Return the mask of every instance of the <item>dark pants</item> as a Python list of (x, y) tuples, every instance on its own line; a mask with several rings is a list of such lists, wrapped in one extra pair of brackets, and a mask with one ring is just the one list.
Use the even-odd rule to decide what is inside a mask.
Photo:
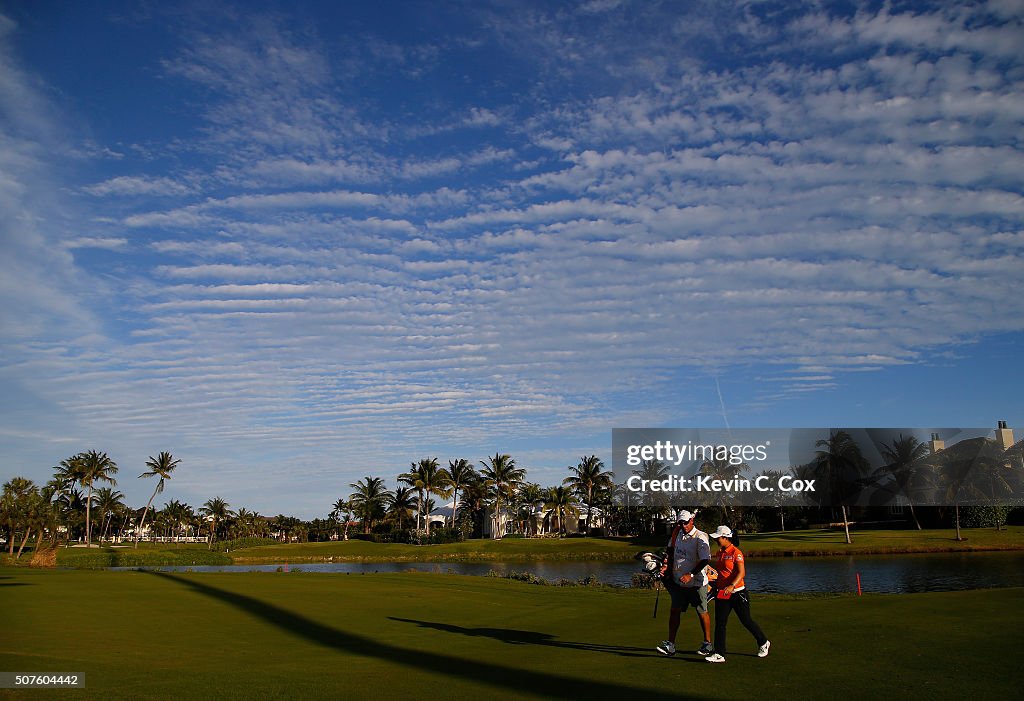
[(738, 618), (743, 625), (754, 637), (759, 647), (764, 644), (767, 639), (758, 624), (751, 618), (749, 593), (745, 590), (734, 594), (728, 599), (715, 599), (715, 638), (714, 643), (715, 653), (726, 655), (726, 628), (731, 611), (735, 611)]

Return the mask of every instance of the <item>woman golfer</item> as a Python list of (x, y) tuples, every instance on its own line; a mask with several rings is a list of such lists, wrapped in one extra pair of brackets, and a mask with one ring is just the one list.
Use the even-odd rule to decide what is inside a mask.
[(714, 645), (715, 653), (705, 658), (707, 662), (716, 663), (725, 662), (726, 646), (726, 628), (731, 611), (735, 611), (740, 621), (754, 637), (759, 647), (757, 653), (759, 657), (767, 657), (771, 644), (755, 621), (751, 619), (749, 594), (744, 585), (745, 567), (743, 554), (731, 541), (733, 533), (729, 527), (722, 525), (709, 536), (719, 544), (719, 550), (712, 566), (717, 570), (718, 576), (713, 583), (715, 590), (715, 636)]

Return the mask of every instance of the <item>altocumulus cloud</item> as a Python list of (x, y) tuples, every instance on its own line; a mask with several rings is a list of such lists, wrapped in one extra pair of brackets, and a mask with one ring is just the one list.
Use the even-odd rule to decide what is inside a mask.
[[(685, 417), (693, 395), (684, 379), (744, 367), (780, 397), (833, 392), (853, 370), (911, 364), (969, 339), (1024, 330), (1022, 160), (1017, 144), (1024, 112), (1021, 17), (1005, 5), (800, 11), (786, 4), (660, 6), (594, 2), (522, 11), (472, 8), (429, 43), (408, 44), (383, 24), (353, 38), (367, 50), (333, 44), (331, 17), (317, 30), (279, 14), (185, 24), (172, 22), (151, 67), (196, 107), (172, 135), (153, 127), (143, 148), (110, 143), (121, 154), (161, 151), (164, 157), (105, 162), (63, 190), (64, 205), (84, 214), (87, 233), (51, 220), (43, 236), (59, 243), (71, 277), (103, 279), (101, 295), (57, 288), (45, 314), (74, 316), (76, 305), (98, 318), (90, 336), (56, 337), (23, 320), (3, 342), (10, 369), (30, 377), (37, 404), (54, 408), (67, 437), (115, 442), (136, 460), (170, 442), (209, 477), (196, 490), (234, 489), (238, 501), (258, 500), (258, 487), (238, 486), (239, 473), (266, 487), (288, 483), (273, 467), (285, 462), (314, 487), (293, 489), (295, 510), (323, 489), (343, 491), (367, 470), (390, 475), (421, 454), (492, 453), (494, 442), (520, 435), (563, 437), (570, 455), (537, 448), (527, 453), (547, 469), (603, 447), (594, 434), (623, 421), (657, 424)], [(8, 163), (22, 149), (58, 138), (22, 135), (4, 146)], [(39, 113), (53, 111), (34, 91)]]

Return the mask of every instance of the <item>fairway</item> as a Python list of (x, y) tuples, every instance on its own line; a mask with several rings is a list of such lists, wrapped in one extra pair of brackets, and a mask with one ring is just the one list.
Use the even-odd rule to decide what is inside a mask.
[[(649, 693), (661, 698), (870, 698), (898, 694), (904, 698), (951, 697), (958, 694), (1008, 698), (1016, 694), (1020, 673), (991, 665), (991, 651), (1019, 651), (1024, 643), (1024, 590), (1017, 589), (895, 596), (806, 598), (754, 596), (754, 614), (773, 641), (771, 657), (758, 659), (750, 636), (734, 621), (730, 626), (730, 653), (727, 665), (709, 665), (691, 652), (663, 659), (652, 648), (664, 635), (668, 602), (663, 595), (658, 621), (651, 618), (654, 596), (651, 591), (536, 586), (514, 581), (446, 575), (201, 574), (1, 569), (0, 576), (5, 605), (0, 672), (84, 672), (86, 690), (0, 692), (9, 698), (358, 698), (638, 698)], [(698, 643), (694, 620), (685, 615), (679, 640), (686, 651)]]

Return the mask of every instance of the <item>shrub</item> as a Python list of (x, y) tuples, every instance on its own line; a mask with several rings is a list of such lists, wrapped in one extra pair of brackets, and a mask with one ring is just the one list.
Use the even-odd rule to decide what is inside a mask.
[(464, 540), (462, 532), (458, 529), (446, 527), (440, 527), (432, 530), (430, 534), (429, 544), (443, 544), (447, 543), (460, 542)]
[(984, 505), (986, 506), (960, 506), (960, 522), (962, 528), (1000, 527), (1006, 524), (1008, 514), (1012, 508), (1008, 506)]
[(270, 538), (246, 537), (216, 542), (215, 545), (216, 549), (221, 552), (227, 552), (238, 549), (278, 544), (280, 541)]
[(646, 572), (636, 572), (631, 577), (631, 587), (641, 589), (654, 589), (657, 581), (656, 576)]

